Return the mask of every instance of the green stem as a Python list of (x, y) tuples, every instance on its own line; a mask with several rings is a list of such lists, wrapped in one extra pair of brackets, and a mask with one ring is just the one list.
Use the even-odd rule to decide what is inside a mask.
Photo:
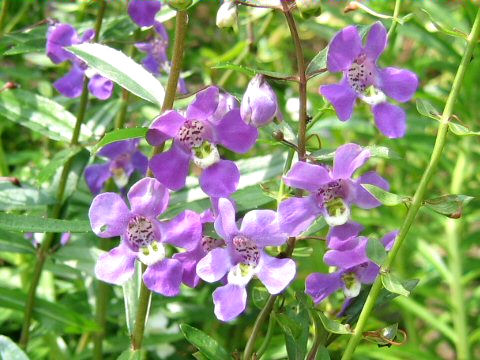
[(9, 171), (8, 166), (5, 155), (3, 147), (2, 135), (4, 130), (3, 127), (0, 127), (0, 176), (8, 176)]
[[(382, 272), (389, 272), (397, 254), (402, 245), (415, 218), (422, 204), (427, 187), (441, 157), (447, 134), (450, 120), (455, 102), (458, 96), (462, 82), (464, 77), (478, 38), (480, 33), (480, 10), (478, 10), (472, 29), (468, 37), (466, 49), (454, 79), (441, 119), (430, 161), (422, 177), (419, 185), (414, 195), (412, 202), (393, 247), (389, 254), (385, 264), (382, 268)], [(350, 360), (355, 350), (361, 339), (368, 318), (373, 308), (382, 287), (381, 277), (379, 276), (375, 281), (366, 300), (355, 329), (354, 333), (350, 339), (341, 360)]]
[(306, 138), (307, 116), (307, 88), (306, 65), (302, 45), (298, 33), (297, 27), (292, 13), (290, 9), (290, 5), (284, 0), (281, 0), (283, 11), (288, 24), (294, 45), (295, 50), (299, 83), (299, 93), (300, 97), (299, 114), (298, 143), (298, 155), (300, 161), (305, 161), (306, 149)]
[(394, 10), (392, 23), (387, 35), (387, 37), (389, 40), (394, 33), (398, 24), (398, 17), (400, 13), (401, 5), (401, 0), (396, 0)]
[[(182, 65), (188, 21), (188, 15), (186, 11), (178, 11), (176, 15), (175, 30), (175, 37), (173, 49), (172, 62), (166, 89), (165, 96), (161, 111), (162, 113), (173, 108), (176, 93)], [(132, 349), (136, 350), (141, 348), (151, 295), (151, 292), (142, 281), (141, 285), (139, 301), (134, 328), (131, 339), (131, 343)], [(158, 146), (153, 149), (152, 157), (163, 150), (163, 146)], [(154, 176), (150, 168), (146, 176)], [(142, 264), (142, 273), (146, 270), (146, 266)]]
[(264, 307), (259, 314), (256, 320), (251, 334), (246, 346), (243, 357), (243, 360), (250, 360), (254, 352), (255, 345), (256, 339), (260, 332), (261, 328), (263, 324), (269, 317), (274, 305), (276, 299), (278, 295), (271, 295), (268, 299)]
[[(465, 299), (464, 288), (461, 280), (463, 271), (462, 266), (462, 257), (460, 247), (461, 219), (447, 219), (445, 224), (446, 236), (446, 242), (449, 254), (449, 265), (451, 277), (450, 288), (452, 307), (452, 315), (455, 333), (455, 343), (458, 360), (470, 360), (470, 354), (468, 340), (468, 331), (467, 320), (464, 301)], [(461, 150), (454, 171), (450, 190), (451, 194), (456, 194), (460, 193), (467, 165), (467, 159), (465, 151)]]
[(256, 354), (258, 359), (262, 358), (261, 357), (265, 352), (267, 350), (271, 340), (273, 333), (274, 326), (275, 322), (275, 318), (274, 317), (270, 315), (269, 317), (269, 321), (266, 334), (265, 335), (263, 342)]
[[(47, 233), (37, 253), (37, 260), (34, 269), (33, 277), (28, 292), (25, 307), (23, 324), (19, 343), (22, 348), (26, 348), (28, 344), (29, 338), (30, 325), (33, 313), (36, 292), (41, 276), (44, 264), (48, 255), (51, 244), (54, 238), (54, 233)], [(73, 158), (70, 158), (63, 167), (56, 195), (56, 202), (50, 213), (50, 218), (56, 219), (60, 218), (68, 176), (72, 167), (73, 162)], [(75, 125), (69, 145), (74, 146), (78, 145), (81, 126), (84, 120), (85, 115), (88, 102), (88, 80), (86, 77), (84, 80), (80, 103)], [(97, 16), (95, 28), (96, 33), (94, 41), (98, 40), (98, 36), (101, 26), (105, 9), (105, 1), (101, 0), (100, 7)]]
[(0, 11), (0, 37), (2, 37), (4, 33), (4, 25), (7, 13), (8, 8), (8, 4), (9, 0), (3, 0), (2, 3)]

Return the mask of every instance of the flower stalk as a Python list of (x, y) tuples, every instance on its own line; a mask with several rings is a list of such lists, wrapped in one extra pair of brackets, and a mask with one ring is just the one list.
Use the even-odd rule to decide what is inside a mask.
[[(175, 23), (175, 35), (170, 73), (169, 74), (164, 101), (161, 110), (162, 113), (173, 108), (176, 93), (182, 65), (188, 21), (188, 15), (186, 11), (177, 11)], [(141, 285), (139, 301), (134, 329), (131, 338), (131, 345), (133, 350), (141, 349), (150, 300), (151, 296), (151, 292), (142, 281)], [(163, 146), (154, 147), (152, 156), (156, 155), (162, 152)], [(152, 177), (153, 174), (150, 168), (146, 176)], [(142, 265), (142, 274), (145, 270), (146, 266)]]
[[(477, 13), (473, 26), (467, 40), (467, 45), (453, 82), (452, 87), (446, 102), (442, 115), (434, 146), (429, 163), (422, 177), (419, 185), (415, 193), (411, 204), (394, 245), (381, 271), (385, 273), (390, 271), (393, 263), (412, 225), (421, 206), (430, 180), (434, 173), (441, 158), (447, 135), (451, 116), (453, 112), (453, 108), (457, 98), (469, 63), (480, 34), (480, 9)], [(366, 300), (353, 334), (350, 339), (341, 360), (348, 360), (352, 359), (353, 354), (362, 337), (369, 316), (374, 306), (382, 287), (381, 277), (377, 277)]]
[[(47, 233), (37, 253), (37, 260), (34, 269), (32, 280), (28, 292), (25, 306), (24, 317), (19, 345), (24, 349), (27, 347), (29, 339), (30, 325), (33, 313), (36, 292), (41, 276), (44, 265), (48, 255), (51, 244), (54, 239), (54, 233)], [(56, 203), (50, 211), (49, 217), (55, 219), (60, 218), (63, 204), (65, 191), (68, 178), (73, 162), (73, 158), (70, 158), (63, 167), (56, 195)], [(79, 137), (82, 123), (83, 123), (88, 103), (88, 78), (85, 78), (75, 125), (70, 142), (71, 147), (79, 144)], [(95, 33), (94, 42), (98, 40), (106, 5), (105, 1), (101, 0), (99, 6), (95, 26)]]

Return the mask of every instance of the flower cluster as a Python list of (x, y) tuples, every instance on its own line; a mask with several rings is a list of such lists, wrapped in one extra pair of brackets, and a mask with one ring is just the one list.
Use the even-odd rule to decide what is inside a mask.
[[(358, 296), (362, 284), (371, 284), (379, 273), (379, 266), (367, 257), (368, 237), (360, 236), (363, 226), (351, 220), (351, 206), (369, 209), (382, 205), (361, 185), (370, 184), (388, 191), (389, 183), (373, 170), (356, 175), (372, 156), (369, 150), (351, 142), (336, 149), (332, 166), (310, 160), (296, 162), (282, 179), (286, 185), (302, 194), (282, 200), (277, 211), (264, 209), (248, 211), (239, 222), (231, 196), (238, 188), (240, 173), (234, 161), (222, 158), (223, 148), (243, 155), (253, 148), (259, 136), (259, 128), (275, 120), (283, 121), (276, 94), (263, 75), (256, 75), (250, 82), (240, 103), (234, 96), (215, 86), (209, 86), (195, 94), (195, 98), (185, 110), (168, 110), (153, 120), (146, 135), (147, 144), (164, 150), (147, 159), (138, 149), (139, 140), (127, 140), (108, 145), (98, 153), (109, 160), (105, 163), (88, 166), (85, 180), (95, 197), (89, 212), (92, 229), (100, 237), (120, 237), (120, 245), (99, 257), (95, 270), (98, 279), (115, 284), (123, 284), (134, 274), (136, 260), (148, 266), (142, 277), (148, 289), (166, 296), (178, 295), (182, 283), (193, 288), (202, 281), (222, 284), (212, 293), (216, 317), (224, 322), (234, 319), (246, 309), (247, 285), (255, 276), (262, 282), (270, 294), (280, 294), (296, 276), (296, 263), (289, 257), (275, 257), (271, 247), (283, 246), (289, 237), (297, 237), (304, 232), (321, 216), (331, 228), (327, 237), (328, 250), (324, 255), (324, 263), (338, 269), (330, 274), (312, 273), (306, 279), (306, 292), (317, 303), (342, 288), (347, 298)], [(401, 107), (386, 102), (386, 95), (399, 102), (409, 101), (419, 84), (416, 75), (407, 70), (378, 67), (377, 62), (387, 43), (385, 28), (379, 22), (370, 27), (364, 47), (358, 29), (350, 25), (336, 34), (330, 44), (327, 59), (328, 71), (344, 73), (341, 83), (321, 86), (320, 93), (331, 102), (342, 122), (351, 118), (355, 101), (359, 99), (371, 105), (377, 126), (384, 135), (394, 138), (403, 136), (406, 130), (405, 115)], [(167, 55), (168, 33), (154, 17), (161, 8), (159, 0), (132, 0), (128, 7), (129, 16), (139, 27), (153, 27), (154, 37), (135, 46), (148, 55), (143, 62), (145, 67), (154, 74), (170, 71)], [(212, 207), (201, 214), (187, 210), (168, 220), (159, 219), (169, 205), (170, 191), (178, 191), (185, 187), (191, 167), (195, 167), (200, 187), (211, 199)], [(100, 193), (106, 181), (112, 177), (119, 189), (124, 190), (134, 169), (144, 176), (148, 166), (154, 177), (145, 177), (123, 192), (128, 200), (113, 192)], [(381, 241), (387, 251), (392, 247), (397, 231), (384, 236)], [(225, 18), (235, 5), (225, 2), (222, 26), (231, 26), (230, 19)], [(207, 232), (206, 228), (213, 222), (215, 233)], [(70, 53), (66, 53), (69, 60), (74, 59)]]
[(70, 98), (75, 98), (81, 95), (85, 76), (89, 77), (88, 88), (90, 93), (99, 99), (104, 100), (108, 99), (111, 95), (113, 90), (113, 82), (102, 76), (91, 69), (81, 60), (66, 49), (70, 46), (90, 41), (94, 38), (96, 32), (92, 29), (86, 30), (80, 38), (75, 30), (70, 24), (56, 24), (49, 27), (47, 35), (46, 48), (46, 55), (56, 64), (62, 63), (67, 61), (71, 62), (72, 66), (71, 70), (63, 77), (54, 82), (54, 87), (63, 95)]

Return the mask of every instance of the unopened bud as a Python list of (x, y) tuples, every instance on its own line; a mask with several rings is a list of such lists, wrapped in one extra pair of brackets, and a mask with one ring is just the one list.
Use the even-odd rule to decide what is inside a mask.
[(354, 2), (350, 2), (344, 9), (343, 12), (346, 13), (347, 13), (358, 10), (359, 8), (358, 3), (356, 1), (352, 1)]
[(317, 16), (321, 14), (321, 0), (296, 0), (296, 5), (302, 14), (302, 16), (306, 17)]
[(271, 122), (275, 117), (279, 115), (278, 102), (276, 94), (265, 79), (263, 75), (258, 74), (251, 80), (243, 97), (241, 104), (241, 117), (246, 123), (258, 127), (265, 125)]
[(191, 6), (193, 1), (191, 0), (165, 0), (165, 3), (170, 7), (175, 10), (179, 11), (183, 11), (190, 7)]
[(218, 10), (216, 18), (216, 25), (220, 28), (224, 28), (233, 27), (237, 20), (237, 7), (233, 1), (225, 1)]
[(284, 136), (283, 132), (279, 130), (275, 130), (273, 133), (273, 137), (277, 140), (280, 141), (284, 140)]

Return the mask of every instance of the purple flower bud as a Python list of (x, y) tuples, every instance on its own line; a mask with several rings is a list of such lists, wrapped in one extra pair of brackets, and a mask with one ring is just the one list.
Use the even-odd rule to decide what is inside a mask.
[(258, 74), (251, 80), (243, 97), (241, 104), (241, 115), (243, 120), (248, 124), (250, 124), (256, 127), (260, 127), (265, 125), (272, 121), (279, 113), (277, 96), (265, 79), (263, 75)]

